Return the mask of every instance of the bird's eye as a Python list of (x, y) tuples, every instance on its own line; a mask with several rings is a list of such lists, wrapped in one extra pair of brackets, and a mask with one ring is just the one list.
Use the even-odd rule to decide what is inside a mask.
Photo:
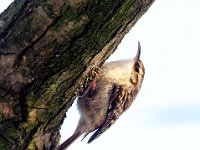
[(137, 67), (136, 66), (135, 70), (138, 74), (139, 72), (139, 68)]
[(140, 67), (138, 63), (137, 62), (134, 66), (135, 71), (138, 73), (139, 73), (139, 69)]
[(138, 62), (137, 61), (134, 65), (134, 69), (138, 74), (140, 72), (139, 67), (140, 69), (140, 66)]

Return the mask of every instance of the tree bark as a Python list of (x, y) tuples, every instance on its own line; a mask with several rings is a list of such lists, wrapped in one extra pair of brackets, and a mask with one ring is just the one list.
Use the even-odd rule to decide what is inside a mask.
[(17, 150), (32, 149), (46, 150), (53, 149), (59, 144), (60, 135), (59, 130), (65, 117), (66, 112), (73, 102), (76, 94), (81, 92), (88, 84), (92, 78), (91, 70), (100, 67), (104, 62), (114, 51), (124, 36), (152, 4), (154, 0), (94, 0), (35, 0), (15, 0), (0, 16), (0, 149), (13, 149)]

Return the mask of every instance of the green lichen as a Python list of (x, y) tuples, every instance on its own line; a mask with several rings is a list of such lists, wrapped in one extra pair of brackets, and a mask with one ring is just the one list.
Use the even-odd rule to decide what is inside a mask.
[(58, 84), (52, 84), (50, 85), (50, 89), (52, 92), (56, 92), (57, 88), (58, 88)]
[(15, 139), (19, 137), (20, 133), (16, 128), (8, 128), (7, 131), (7, 136), (13, 139)]
[[(138, 3), (134, 1), (125, 1), (125, 3), (121, 6), (119, 8), (118, 12), (114, 14), (110, 20), (106, 22), (105, 23), (102, 27), (101, 31), (105, 33), (109, 33), (111, 34), (116, 30), (117, 26), (122, 25), (123, 25), (127, 22), (126, 18), (131, 18), (133, 16), (133, 12), (139, 5), (140, 7), (140, 3), (138, 1)], [(110, 35), (107, 36), (110, 37)]]

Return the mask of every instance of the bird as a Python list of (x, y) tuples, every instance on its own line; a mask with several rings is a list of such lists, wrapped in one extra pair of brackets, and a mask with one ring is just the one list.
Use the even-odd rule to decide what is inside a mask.
[(70, 137), (60, 145), (58, 146), (58, 150), (63, 150), (68, 148), (76, 139), (82, 135), (84, 135), (82, 140), (90, 133), (94, 131), (93, 135), (89, 138), (88, 143), (90, 143), (101, 135), (112, 126), (121, 115), (130, 107), (132, 103), (135, 99), (141, 87), (145, 73), (145, 69), (143, 64), (141, 60), (140, 61), (141, 47), (140, 42), (138, 42), (138, 48), (136, 56), (132, 59), (126, 60), (121, 60), (109, 62), (105, 63), (99, 70), (98, 72), (95, 72), (95, 76), (86, 89), (83, 94), (78, 96), (77, 105), (80, 114), (80, 118), (77, 126), (72, 136)]

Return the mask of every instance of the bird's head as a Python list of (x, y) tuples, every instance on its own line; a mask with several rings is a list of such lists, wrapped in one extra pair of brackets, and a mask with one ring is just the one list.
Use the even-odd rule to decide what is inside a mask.
[(138, 43), (138, 50), (136, 55), (134, 59), (133, 65), (130, 77), (130, 82), (136, 86), (138, 86), (139, 89), (140, 87), (144, 77), (145, 71), (144, 65), (143, 64), (141, 60), (140, 61), (141, 47), (139, 41)]

